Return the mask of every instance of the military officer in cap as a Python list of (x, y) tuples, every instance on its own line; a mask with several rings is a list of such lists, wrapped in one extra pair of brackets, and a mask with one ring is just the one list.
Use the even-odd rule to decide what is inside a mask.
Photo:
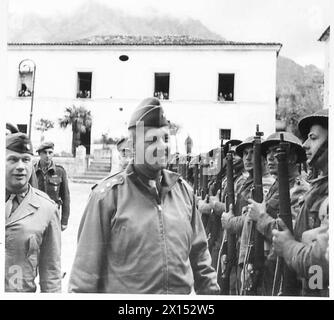
[[(288, 170), (290, 189), (291, 212), (294, 222), (300, 210), (299, 202), (309, 189), (309, 184), (303, 177), (300, 172), (300, 164), (306, 160), (306, 156), (300, 140), (294, 134), (287, 132), (277, 132), (268, 136), (261, 146), (261, 150), (267, 161), (267, 165), (269, 172), (272, 176), (277, 177), (278, 171), (278, 161), (276, 155), (279, 151), (280, 135), (283, 134), (284, 142), (289, 142), (288, 165)], [(256, 222), (256, 227), (259, 232), (265, 236), (265, 255), (266, 259), (263, 273), (262, 294), (268, 296), (272, 295), (272, 290), (276, 264), (276, 256), (273, 252), (271, 245), (272, 241), (272, 230), (276, 228), (276, 219), (279, 213), (279, 198), (278, 181), (277, 178), (266, 195), (262, 204), (258, 203), (252, 199), (248, 199), (248, 218)], [(297, 287), (291, 289), (296, 292)]]
[(5, 212), (6, 216), (5, 261), (5, 292), (36, 292), (35, 279), (39, 273), (40, 292), (61, 292), (60, 251), (60, 221), (56, 204), (43, 192), (30, 186), (28, 182), (32, 171), (32, 144), (26, 135), (22, 133), (6, 135), (6, 199)]
[(48, 194), (50, 198), (56, 202), (60, 210), (61, 207), (61, 230), (63, 231), (67, 228), (70, 211), (70, 194), (69, 190), (67, 177), (65, 169), (61, 166), (54, 163), (53, 159), (54, 151), (54, 144), (51, 142), (45, 142), (40, 145), (37, 151), (39, 155), (40, 159), (34, 166), (38, 182), (38, 189)]
[[(6, 122), (6, 135), (20, 132), (16, 125)], [(38, 184), (36, 174), (34, 168), (33, 168), (29, 182), (30, 185), (35, 188), (38, 188)]]
[(147, 98), (136, 108), (129, 123), (129, 131), (134, 158), (124, 171), (109, 177), (93, 188), (79, 228), (77, 250), (72, 269), (69, 285), (69, 292), (90, 292), (152, 294), (190, 294), (193, 290), (199, 294), (217, 294), (219, 290), (209, 254), (205, 232), (200, 216), (195, 206), (192, 188), (176, 173), (166, 170), (169, 153), (169, 126), (158, 98)]
[[(273, 242), (275, 251), (278, 255), (283, 257), (288, 266), (295, 270), (298, 276), (303, 279), (303, 289), (302, 294), (306, 296), (328, 296), (328, 261), (326, 258), (326, 246), (322, 235), (328, 233), (328, 227), (322, 225), (320, 209), (328, 197), (328, 109), (322, 109), (314, 114), (304, 117), (299, 121), (298, 126), (301, 136), (305, 139), (303, 146), (306, 152), (307, 160), (308, 164), (314, 168), (316, 172), (319, 172), (319, 176), (310, 182), (310, 189), (305, 195), (301, 202), (302, 207), (296, 219), (293, 236), (281, 220), (279, 222), (284, 231), (273, 230)], [(312, 276), (316, 277), (315, 272), (322, 273), (318, 275), (322, 280), (315, 282), (311, 280)]]

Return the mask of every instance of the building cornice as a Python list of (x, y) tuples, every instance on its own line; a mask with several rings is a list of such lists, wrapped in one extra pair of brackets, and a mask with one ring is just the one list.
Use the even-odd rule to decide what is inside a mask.
[(117, 43), (110, 44), (100, 43), (72, 43), (68, 42), (56, 43), (18, 43), (12, 42), (8, 44), (8, 50), (83, 50), (127, 50), (132, 51), (139, 50), (143, 51), (148, 50), (150, 51), (155, 50), (196, 50), (194, 51), (209, 50), (215, 51), (224, 50), (249, 50), (272, 51), (276, 51), (278, 54), (282, 47), (282, 43), (271, 43), (249, 42), (215, 42), (196, 44), (191, 43), (183, 44), (139, 44), (133, 43), (129, 44)]

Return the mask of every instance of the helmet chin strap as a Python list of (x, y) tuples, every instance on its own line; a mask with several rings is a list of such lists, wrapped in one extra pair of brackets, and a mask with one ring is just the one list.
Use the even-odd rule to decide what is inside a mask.
[(310, 166), (314, 166), (316, 162), (328, 149), (328, 137), (320, 146), (317, 151), (312, 158), (309, 163)]

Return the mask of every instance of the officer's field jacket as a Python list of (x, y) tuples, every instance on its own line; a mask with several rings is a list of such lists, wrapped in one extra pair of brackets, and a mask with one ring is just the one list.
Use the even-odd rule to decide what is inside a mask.
[(6, 292), (36, 292), (35, 278), (39, 273), (40, 288), (41, 292), (61, 292), (61, 237), (60, 222), (57, 208), (55, 203), (44, 193), (35, 188), (29, 187), (29, 191), (18, 207), (12, 214), (6, 222), (5, 255), (5, 288)]
[(220, 292), (216, 280), (216, 275), (212, 267), (205, 233), (199, 213), (193, 207), (193, 197), (191, 188), (176, 174), (167, 170), (163, 170), (161, 197), (161, 205), (138, 179), (131, 164), (126, 171), (107, 178), (92, 191), (81, 222), (79, 229), (77, 250), (70, 278), (69, 287), (69, 292), (93, 292), (155, 294), (189, 294), (193, 288), (200, 294), (214, 294)]

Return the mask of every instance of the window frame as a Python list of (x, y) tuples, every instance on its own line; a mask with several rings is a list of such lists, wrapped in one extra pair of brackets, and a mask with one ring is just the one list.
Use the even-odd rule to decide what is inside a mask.
[[(171, 77), (171, 72), (160, 72), (154, 71), (153, 74), (153, 96), (159, 99), (160, 100), (166, 101), (170, 101), (171, 99), (170, 100)], [(163, 98), (164, 99), (160, 99), (160, 98), (155, 96), (155, 93), (157, 93), (156, 88), (156, 76), (159, 75), (168, 75), (168, 95), (167, 99)]]
[[(93, 71), (89, 70), (84, 70), (80, 69), (80, 72), (78, 69), (76, 72), (76, 91), (75, 95), (76, 99), (92, 99), (93, 85)], [(80, 83), (79, 74), (91, 74), (90, 87), (90, 96), (88, 97), (80, 97), (78, 96), (80, 91)]]
[[(222, 72), (218, 72), (217, 76), (216, 97), (216, 102), (221, 103), (235, 103), (236, 101), (236, 72), (234, 71), (226, 71)], [(219, 95), (220, 75), (233, 75), (233, 99), (231, 100), (219, 100)]]

